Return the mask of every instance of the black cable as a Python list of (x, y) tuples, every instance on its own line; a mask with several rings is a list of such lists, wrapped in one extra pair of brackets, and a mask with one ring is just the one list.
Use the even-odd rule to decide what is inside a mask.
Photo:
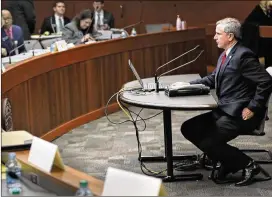
[[(108, 120), (113, 124), (122, 124), (128, 122), (132, 122), (134, 126), (136, 132), (136, 136), (138, 149), (138, 159), (140, 163), (140, 167), (143, 174), (150, 176), (155, 176), (155, 177), (167, 171), (167, 169), (157, 172), (155, 172), (147, 168), (143, 161), (141, 161), (142, 151), (142, 146), (140, 141), (139, 132), (140, 131), (144, 131), (146, 128), (146, 123), (145, 121), (157, 116), (163, 112), (163, 111), (160, 112), (154, 115), (147, 118), (142, 118), (140, 115), (143, 109), (142, 107), (138, 113), (134, 112), (128, 108), (125, 104), (120, 101), (119, 103), (127, 110), (131, 119), (132, 120), (127, 120), (120, 122), (114, 122), (109, 119), (107, 109), (109, 104), (113, 97), (117, 95), (118, 93), (118, 97), (125, 91), (132, 91), (130, 90), (122, 90), (112, 95), (108, 101), (105, 108), (105, 114)], [(178, 171), (190, 170), (194, 170), (199, 166), (201, 162), (200, 161), (201, 157), (198, 157), (196, 161), (190, 162), (187, 160), (177, 163), (173, 165), (173, 169), (177, 170)], [(144, 128), (141, 130), (138, 129), (137, 122), (138, 122), (141, 121), (144, 123)], [(132, 115), (132, 114), (136, 115), (135, 120)], [(144, 171), (146, 170), (147, 172)]]

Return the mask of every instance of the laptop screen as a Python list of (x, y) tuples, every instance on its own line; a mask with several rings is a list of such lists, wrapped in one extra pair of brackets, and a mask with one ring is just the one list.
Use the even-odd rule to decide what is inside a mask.
[(130, 59), (128, 61), (129, 66), (131, 69), (134, 75), (140, 84), (143, 89), (144, 89), (144, 85), (140, 77), (137, 72)]

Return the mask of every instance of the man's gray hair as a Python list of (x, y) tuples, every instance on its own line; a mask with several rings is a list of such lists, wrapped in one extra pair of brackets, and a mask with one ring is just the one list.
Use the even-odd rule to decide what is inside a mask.
[(242, 38), (241, 37), (241, 24), (237, 19), (233, 18), (224, 18), (224, 19), (217, 21), (216, 25), (224, 26), (223, 27), (223, 29), (225, 33), (233, 33), (235, 38), (238, 39)]

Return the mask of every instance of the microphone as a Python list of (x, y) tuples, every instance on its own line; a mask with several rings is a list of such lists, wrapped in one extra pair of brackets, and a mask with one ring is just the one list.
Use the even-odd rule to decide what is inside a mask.
[[(32, 54), (33, 54), (33, 56), (35, 56), (35, 53), (34, 53), (34, 47), (37, 45), (37, 43), (40, 43), (41, 38), (42, 34), (39, 35), (38, 39), (37, 39), (37, 42), (33, 44), (31, 51), (32, 50)], [(42, 45), (41, 45), (42, 46)], [(42, 47), (43, 48), (43, 47)]]
[[(24, 44), (24, 43), (20, 45), (19, 46), (14, 48), (14, 49), (9, 52), (9, 64), (11, 64), (11, 53), (12, 53), (16, 50), (17, 50), (26, 44)], [(18, 44), (18, 41), (17, 42)]]
[(118, 31), (118, 35), (120, 31), (121, 32), (122, 38), (130, 37), (129, 36), (129, 35), (127, 31), (125, 29), (136, 26), (144, 22), (145, 21), (139, 21), (139, 22), (126, 26), (120, 29), (116, 28), (111, 28), (110, 30), (117, 33)]
[(159, 78), (162, 76), (178, 69), (192, 63), (197, 60), (204, 51), (204, 50), (201, 51), (196, 58), (191, 61), (190, 61), (175, 68), (165, 72), (160, 75), (159, 76), (158, 78), (157, 73), (157, 71), (167, 65), (178, 59), (183, 56), (193, 51), (199, 47), (199, 45), (196, 46), (196, 47), (186, 52), (175, 58), (164, 64), (156, 69), (155, 73), (155, 77), (156, 91), (158, 94), (159, 90)]
[(126, 26), (121, 29), (125, 29), (136, 26), (144, 22), (145, 21), (139, 21), (139, 22)]

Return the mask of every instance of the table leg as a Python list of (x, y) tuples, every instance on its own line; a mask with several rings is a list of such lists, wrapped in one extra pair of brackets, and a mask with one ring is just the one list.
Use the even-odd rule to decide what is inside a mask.
[(141, 161), (162, 162), (167, 162), (167, 176), (155, 176), (161, 178), (166, 182), (170, 181), (187, 180), (201, 180), (203, 177), (203, 175), (199, 173), (184, 174), (178, 175), (174, 175), (173, 170), (173, 160), (185, 160), (189, 159), (192, 160), (192, 159), (196, 160), (197, 156), (196, 155), (188, 156), (184, 155), (178, 156), (173, 156), (172, 137), (172, 127), (171, 114), (171, 110), (165, 110), (163, 111), (164, 131), (164, 136), (165, 152), (165, 156), (150, 157), (152, 156), (146, 157), (142, 156), (140, 159)]

